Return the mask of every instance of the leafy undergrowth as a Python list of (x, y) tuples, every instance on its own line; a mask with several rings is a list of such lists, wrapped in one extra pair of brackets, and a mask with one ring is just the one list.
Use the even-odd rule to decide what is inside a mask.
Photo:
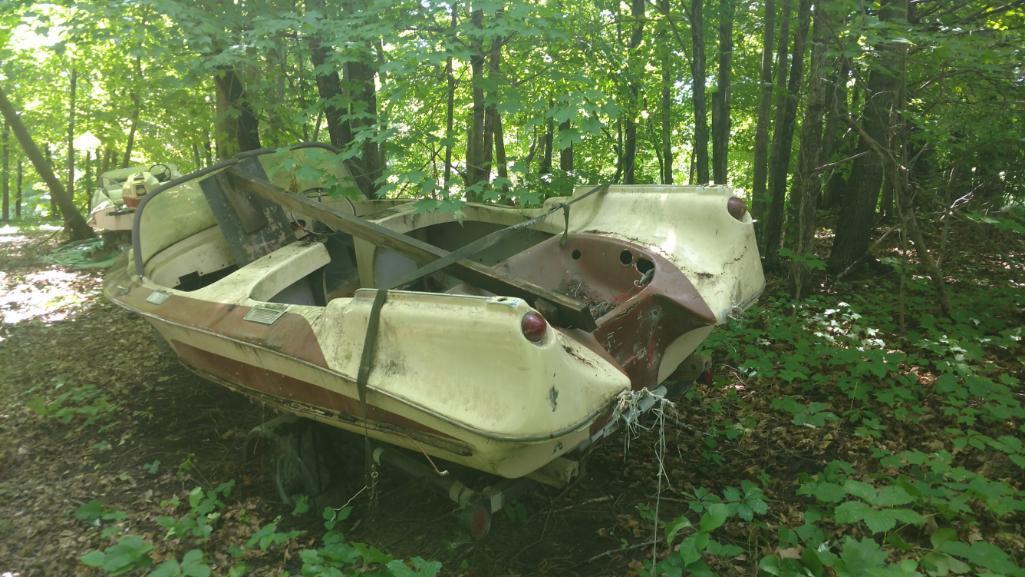
[(1015, 231), (995, 231), (981, 223), (963, 223), (950, 231), (953, 250), (946, 263), (954, 318), (939, 316), (929, 284), (909, 270), (902, 289), (898, 274), (834, 286), (797, 306), (771, 286), (756, 308), (708, 341), (718, 375), (713, 385), (690, 391), (659, 423), (646, 419), (633, 435), (610, 439), (589, 456), (582, 479), (567, 489), (533, 491), (496, 516), (489, 538), (474, 542), (460, 529), (453, 506), (422, 483), (384, 470), (372, 506), (362, 485), (362, 459), (355, 457), (348, 488), (337, 502), (282, 507), (254, 473), (239, 465), (244, 433), (275, 414), (189, 374), (155, 344), (147, 324), (97, 298), (98, 275), (61, 270), (38, 259), (55, 245), (41, 233), (24, 232), (17, 243), (0, 246), (4, 289), (47, 294), (0, 326), (0, 574), (28, 575), (653, 575), (702, 575), (799, 577), (1025, 575), (1025, 470), (1022, 327), (1025, 323), (1025, 243)]
[[(798, 304), (772, 290), (743, 319), (711, 337), (707, 343), (728, 375), (714, 387), (693, 394), (677, 416), (714, 477), (687, 490), (670, 491), (688, 504), (689, 512), (669, 517), (659, 535), (663, 550), (654, 558), (655, 573), (667, 575), (758, 574), (811, 577), (993, 575), (1025, 576), (1025, 402), (1025, 345), (1025, 248), (1019, 235), (997, 234), (984, 243), (978, 235), (958, 250), (980, 251), (948, 266), (953, 318), (940, 317), (928, 279), (907, 277), (902, 291), (898, 274), (835, 288)], [(650, 574), (652, 562), (638, 568), (638, 574)]]

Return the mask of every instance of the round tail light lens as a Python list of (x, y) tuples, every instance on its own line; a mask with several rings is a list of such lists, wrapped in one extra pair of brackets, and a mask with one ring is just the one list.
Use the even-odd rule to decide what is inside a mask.
[(741, 199), (737, 197), (730, 197), (727, 203), (727, 209), (730, 215), (734, 217), (737, 221), (742, 221), (747, 212), (747, 207), (745, 202)]
[(532, 311), (525, 314), (521, 320), (521, 330), (525, 338), (530, 341), (536, 343), (540, 342), (544, 337), (546, 333), (548, 325), (543, 316), (536, 312)]

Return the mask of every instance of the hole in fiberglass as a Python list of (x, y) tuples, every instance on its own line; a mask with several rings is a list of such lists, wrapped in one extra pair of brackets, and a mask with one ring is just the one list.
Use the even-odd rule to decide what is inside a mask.
[(644, 258), (637, 259), (636, 268), (640, 273), (645, 274), (652, 270), (654, 266), (653, 262), (649, 260)]
[(624, 265), (630, 265), (633, 261), (633, 257), (632, 253), (628, 250), (623, 250), (620, 254), (619, 261)]
[(574, 260), (576, 260), (580, 259), (582, 254), (580, 250), (576, 249), (572, 251), (571, 255)]

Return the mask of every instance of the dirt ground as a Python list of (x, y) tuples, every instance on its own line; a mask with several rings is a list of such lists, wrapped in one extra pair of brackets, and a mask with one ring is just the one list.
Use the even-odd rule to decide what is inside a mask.
[[(226, 571), (228, 560), (223, 550), (242, 541), (264, 524), (282, 515), (282, 527), (307, 530), (283, 551), (251, 553), (250, 575), (273, 575), (296, 568), (295, 551), (313, 543), (321, 531), (318, 518), (296, 518), (275, 499), (266, 479), (243, 466), (243, 442), (247, 432), (277, 413), (193, 375), (155, 341), (155, 332), (141, 319), (108, 303), (100, 294), (102, 273), (75, 271), (48, 264), (43, 257), (58, 246), (58, 236), (50, 230), (8, 230), (0, 239), (0, 386), (0, 574), (22, 576), (95, 574), (78, 560), (86, 551), (110, 545), (99, 529), (72, 516), (77, 507), (96, 498), (109, 508), (127, 513), (122, 529), (157, 543), (155, 558), (185, 550), (179, 543), (163, 541), (165, 531), (154, 519), (169, 512), (161, 502), (199, 486), (211, 488), (232, 480), (238, 483), (205, 550), (216, 575)], [(442, 561), (445, 575), (623, 575), (642, 558), (653, 527), (639, 518), (636, 505), (653, 503), (657, 487), (652, 433), (641, 432), (625, 454), (622, 434), (607, 441), (587, 462), (586, 474), (568, 490), (535, 489), (507, 511), (496, 514), (490, 536), (477, 542), (465, 532), (451, 503), (422, 482), (384, 469), (376, 506), (370, 510), (365, 493), (352, 502), (357, 506), (345, 535), (398, 556), (415, 556)], [(699, 440), (686, 430), (670, 430), (676, 448), (667, 464), (682, 482), (712, 473), (683, 448)], [(85, 389), (89, 398), (64, 404), (99, 408), (95, 414), (52, 415), (44, 409), (66, 392)], [(343, 485), (360, 487), (363, 472), (358, 457)], [(662, 511), (683, 507), (667, 496)]]

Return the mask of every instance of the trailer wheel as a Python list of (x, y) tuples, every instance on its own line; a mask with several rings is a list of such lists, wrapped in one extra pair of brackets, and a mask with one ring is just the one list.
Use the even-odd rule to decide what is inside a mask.
[(275, 419), (264, 425), (254, 428), (247, 437), (245, 448), (246, 462), (257, 459), (261, 462), (264, 476), (269, 477), (280, 500), (286, 505), (294, 506), (299, 496), (304, 495), (312, 499), (319, 495), (321, 487), (316, 460), (317, 456), (312, 444), (313, 430), (309, 422), (287, 416)]
[(487, 504), (482, 501), (477, 501), (465, 507), (460, 512), (461, 522), (464, 527), (475, 540), (480, 540), (486, 537), (490, 533), (492, 519), (490, 510)]

